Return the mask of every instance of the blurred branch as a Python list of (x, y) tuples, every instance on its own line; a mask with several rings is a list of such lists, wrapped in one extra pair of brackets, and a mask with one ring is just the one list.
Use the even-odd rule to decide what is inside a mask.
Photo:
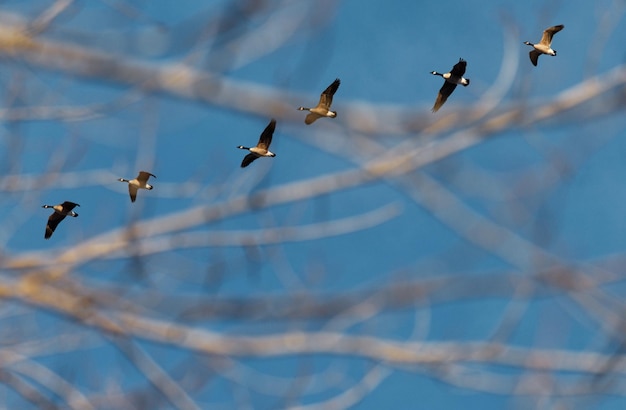
[[(566, 259), (477, 207), (446, 185), (429, 166), (511, 131), (546, 130), (567, 123), (577, 125), (623, 111), (626, 104), (626, 65), (621, 65), (542, 100), (507, 99), (519, 75), (519, 43), (514, 27), (504, 32), (503, 60), (495, 83), (470, 108), (449, 107), (444, 115), (432, 116), (421, 107), (359, 101), (341, 102), (341, 117), (322, 126), (299, 129), (295, 137), (330, 154), (353, 161), (354, 167), (267, 187), (268, 167), (246, 180), (231, 176), (217, 184), (208, 183), (201, 168), (195, 182), (160, 184), (154, 195), (166, 198), (196, 197), (192, 205), (97, 234), (92, 231), (71, 246), (33, 252), (4, 249), (0, 262), (0, 296), (7, 305), (16, 301), (35, 316), (41, 312), (56, 314), (96, 332), (78, 335), (67, 329), (55, 329), (55, 338), (44, 339), (32, 327), (15, 336), (16, 344), (0, 348), (2, 382), (39, 408), (56, 408), (57, 399), (72, 408), (131, 407), (133, 403), (153, 404), (163, 396), (176, 408), (203, 408), (196, 394), (218, 379), (233, 388), (234, 403), (253, 407), (253, 394), (262, 394), (293, 408), (343, 408), (358, 404), (395, 371), (413, 371), (469, 390), (511, 395), (568, 396), (608, 392), (622, 397), (626, 367), (624, 339), (626, 304), (606, 286), (618, 288), (623, 279), (623, 257), (586, 263)], [(224, 73), (256, 61), (289, 44), (294, 37), (328, 22), (337, 5), (331, 1), (305, 3), (291, 0), (231, 2), (191, 29), (193, 38), (175, 57), (151, 60), (142, 54), (70, 41), (63, 31), (49, 30), (57, 19), (76, 4), (71, 0), (56, 0), (32, 22), (0, 11), (0, 55), (7, 65), (53, 71), (65, 76), (128, 89), (112, 101), (87, 105), (59, 105), (34, 99), (27, 72), (14, 75), (7, 86), (7, 107), (0, 114), (10, 129), (7, 173), (0, 177), (0, 189), (12, 204), (26, 204), (39, 190), (102, 186), (123, 193), (112, 170), (96, 168), (85, 171), (72, 171), (72, 159), (81, 158), (81, 152), (58, 147), (44, 160), (47, 173), (28, 173), (22, 165), (21, 122), (59, 120), (70, 123), (114, 114), (147, 95), (167, 96), (265, 118), (271, 116), (302, 127), (302, 115), (294, 108), (311, 97), (281, 88), (227, 77)], [(313, 249), (325, 238), (361, 232), (388, 222), (404, 212), (403, 204), (388, 198), (358, 214), (352, 209), (340, 218), (324, 209), (310, 221), (310, 203), (379, 181), (397, 190), (410, 206), (423, 208), (454, 233), (454, 238), (510, 265), (513, 271), (439, 273), (441, 269), (397, 267), (398, 271), (371, 272), (355, 285), (337, 292), (316, 291), (297, 269), (284, 248), (289, 242), (312, 241)], [(138, 371), (144, 385), (133, 391), (113, 380), (104, 397), (85, 393), (86, 388), (38, 362), (46, 355), (73, 353), (94, 345), (117, 348)], [(297, 286), (285, 286), (286, 293), (270, 293), (262, 285), (239, 297), (208, 294), (202, 288), (202, 268), (233, 276), (232, 261), (215, 261), (213, 250), (236, 246), (244, 251), (270, 245), (270, 250), (259, 251), (283, 286), (289, 273)], [(543, 348), (541, 342), (522, 344), (513, 336), (537, 300), (573, 301), (572, 322), (588, 317), (587, 326), (597, 333), (592, 346)], [(502, 307), (482, 341), (445, 341), (431, 335), (434, 308), (490, 299), (500, 299)], [(561, 156), (547, 156), (538, 167), (521, 170), (515, 180), (526, 187), (508, 186), (508, 179), (490, 175), (490, 192), (469, 184), (465, 193), (483, 199), (516, 201), (520, 195), (538, 195), (558, 189), (563, 180)], [(153, 116), (162, 102), (157, 99), (145, 104), (135, 157), (136, 167), (157, 162), (157, 137), (164, 118)], [(218, 230), (220, 221), (279, 208), (291, 204), (291, 218), (270, 216), (259, 224), (262, 229)], [(244, 364), (248, 358), (300, 360), (292, 378)], [(170, 29), (130, 3), (106, 1), (118, 14), (157, 25), (162, 34)], [(185, 353), (190, 363), (173, 370), (170, 361), (143, 348), (151, 343)], [(25, 217), (16, 209), (5, 214), (4, 237), (20, 229)], [(409, 326), (387, 335), (379, 329), (399, 326), (387, 320), (389, 314), (409, 316)], [(133, 265), (120, 271), (136, 273), (141, 280), (119, 281), (112, 277), (121, 260)], [(576, 170), (590, 155), (588, 149), (604, 136), (581, 148), (578, 160), (565, 163)], [(319, 371), (306, 360), (331, 357), (331, 369)], [(336, 359), (358, 359), (368, 367), (351, 366), (336, 370)], [(617, 27), (618, 18), (603, 14), (608, 24), (602, 44)], [(207, 256), (185, 259), (191, 248), (207, 249)], [(161, 47), (176, 47), (177, 32), (171, 31)], [(460, 185), (477, 174), (466, 173)]]
[(15, 107), (0, 109), (0, 119), (7, 121), (46, 121), (51, 120), (78, 121), (87, 121), (102, 117), (115, 111), (120, 110), (138, 101), (142, 95), (138, 92), (131, 89), (129, 92), (114, 100), (106, 103), (84, 104), (76, 106), (63, 106), (58, 104), (51, 106), (37, 106)]
[(35, 19), (31, 23), (28, 32), (31, 35), (36, 35), (41, 33), (47, 29), (55, 19), (74, 3), (74, 0), (56, 0), (53, 4)]
[[(299, 241), (306, 241), (346, 234), (370, 228), (382, 224), (395, 217), (402, 211), (397, 204), (390, 204), (367, 213), (315, 224), (292, 227), (268, 228), (256, 231), (251, 230), (220, 232), (199, 232), (172, 234), (166, 237), (155, 238), (142, 242), (135, 252), (139, 256), (192, 247), (252, 245), (261, 245)], [(5, 269), (19, 269), (70, 264), (78, 265), (96, 258), (111, 258), (120, 257), (117, 252), (125, 250), (132, 241), (136, 240), (137, 236), (129, 236), (127, 228), (117, 230), (116, 235), (108, 232), (109, 241), (99, 240), (90, 240), (88, 246), (79, 245), (54, 257), (57, 252), (52, 252), (47, 255), (34, 254), (24, 255), (18, 259), (6, 259), (3, 264)], [(141, 231), (131, 227), (130, 231), (135, 234)], [(143, 227), (148, 225), (142, 222)]]
[[(367, 336), (356, 336), (332, 332), (285, 332), (273, 335), (231, 336), (198, 328), (123, 312), (100, 312), (80, 296), (75, 296), (63, 290), (47, 286), (37, 289), (20, 286), (10, 286), (5, 283), (0, 290), (4, 294), (47, 309), (53, 309), (113, 335), (143, 339), (211, 355), (258, 357), (276, 357), (309, 354), (322, 354), (355, 356), (386, 363), (390, 365), (427, 365), (453, 363), (499, 364), (521, 369), (580, 372), (590, 374), (603, 374), (606, 370), (604, 363), (612, 356), (594, 352), (514, 346), (500, 343), (478, 342), (402, 342)], [(620, 359), (610, 370), (621, 375), (626, 372), (626, 357)]]
[[(413, 142), (402, 143), (390, 150), (381, 158), (376, 158), (364, 164), (360, 168), (311, 178), (303, 181), (298, 181), (267, 189), (250, 196), (237, 197), (226, 202), (208, 207), (197, 207), (137, 224), (133, 227), (133, 237), (139, 238), (153, 236), (181, 230), (238, 214), (260, 207), (271, 207), (277, 205), (311, 198), (364, 184), (373, 180), (401, 175), (412, 171), (478, 144), (490, 136), (511, 126), (511, 122), (519, 121), (536, 124), (583, 103), (589, 98), (597, 97), (610, 90), (624, 88), (626, 84), (626, 66), (620, 66), (604, 76), (602, 80), (594, 77), (559, 94), (554, 101), (531, 111), (531, 115), (521, 115), (524, 111), (520, 108), (515, 108), (479, 124), (453, 134), (448, 138), (415, 147)], [(112, 243), (115, 238), (120, 236), (122, 230), (115, 231), (97, 236), (66, 252), (56, 260), (61, 263), (76, 263), (98, 257), (115, 249), (103, 247), (102, 243)], [(33, 257), (27, 255), (24, 259), (5, 264), (6, 268), (22, 268), (33, 266)], [(537, 249), (537, 256), (543, 251)], [(545, 112), (551, 113), (549, 118)]]
[(85, 395), (83, 395), (77, 386), (61, 377), (53, 371), (46, 367), (34, 361), (22, 357), (14, 358), (15, 363), (9, 367), (14, 371), (27, 377), (45, 387), (63, 399), (64, 402), (72, 409), (84, 410), (95, 409)]
[(381, 365), (375, 365), (371, 370), (367, 371), (363, 378), (353, 386), (343, 391), (330, 399), (313, 404), (288, 407), (292, 410), (308, 410), (321, 409), (319, 410), (345, 409), (358, 404), (362, 399), (370, 393), (392, 373)]
[[(150, 92), (166, 93), (177, 97), (205, 103), (263, 117), (273, 116), (284, 120), (301, 121), (301, 115), (293, 108), (298, 105), (289, 101), (303, 101), (305, 96), (296, 96), (274, 88), (240, 81), (234, 81), (218, 75), (196, 70), (184, 64), (174, 63), (158, 65), (124, 56), (110, 54), (56, 41), (31, 37), (14, 24), (6, 24), (0, 30), (0, 55), (25, 62), (46, 69), (59, 71), (69, 75), (105, 80)], [(534, 124), (548, 119), (555, 120), (562, 113), (611, 91), (619, 92), (626, 82), (626, 70), (622, 65), (601, 76), (592, 78), (564, 92), (548, 103), (533, 104), (508, 108), (469, 130), (468, 135), (476, 133), (487, 136), (510, 126), (521, 120), (523, 124)], [(361, 104), (344, 107), (346, 121), (352, 129), (369, 133), (402, 133), (418, 131), (426, 122), (421, 120), (416, 123), (414, 111), (404, 112), (400, 108), (366, 107)], [(458, 126), (472, 115), (460, 115), (458, 121), (447, 118), (447, 129)], [(480, 105), (475, 112), (484, 112), (484, 108)], [(393, 129), (389, 129), (384, 124), (393, 123)], [(446, 129), (437, 129), (442, 133)]]
[(111, 173), (109, 169), (102, 169), (98, 170), (73, 172), (48, 172), (43, 175), (39, 174), (24, 175), (26, 174), (0, 176), (0, 191), (9, 192), (14, 192), (38, 190), (48, 188), (53, 186), (58, 189), (64, 189), (90, 186), (97, 186), (109, 184), (115, 181), (116, 175)]
[(14, 390), (18, 394), (24, 398), (27, 401), (31, 403), (39, 409), (55, 410), (58, 408), (53, 401), (41, 393), (30, 383), (9, 371), (4, 369), (0, 369), (0, 382)]
[(194, 410), (200, 408), (184, 390), (142, 349), (131, 340), (127, 340), (117, 337), (112, 339), (113, 342), (136, 367), (139, 370), (145, 375), (146, 379), (156, 387), (170, 402), (177, 409), (187, 409)]

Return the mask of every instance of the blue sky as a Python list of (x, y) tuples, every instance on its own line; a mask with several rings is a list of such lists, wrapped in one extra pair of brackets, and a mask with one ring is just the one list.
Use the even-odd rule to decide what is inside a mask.
[[(576, 85), (595, 76), (610, 82), (609, 72), (624, 63), (624, 1), (496, 2), (332, 1), (259, 1), (259, 11), (243, 23), (236, 2), (75, 1), (39, 38), (111, 54), (154, 70), (178, 64), (221, 76), (228, 84), (211, 94), (212, 104), (161, 92), (144, 92), (104, 75), (84, 78), (15, 57), (2, 59), (0, 85), (4, 89), (0, 210), (3, 214), (1, 285), (9, 288), (33, 271), (8, 268), (17, 260), (38, 260), (53, 273), (66, 267), (54, 258), (74, 248), (94, 249), (98, 242), (115, 244), (128, 240), (124, 229), (137, 221), (147, 233), (125, 250), (73, 263), (51, 289), (74, 289), (98, 300), (95, 311), (113, 317), (127, 313), (228, 337), (281, 335), (307, 331), (311, 338), (328, 331), (389, 342), (439, 344), (503, 343), (506, 347), (611, 354), (618, 351), (622, 340), (612, 335), (621, 325), (608, 320), (623, 311), (622, 262), (626, 225), (621, 205), (626, 199), (623, 85), (550, 120), (528, 122), (560, 101), (571, 102)], [(390, 363), (362, 354), (335, 354), (332, 349), (256, 358), (254, 354), (210, 355), (149, 335), (130, 333), (137, 349), (157, 363), (200, 408), (344, 408), (570, 408), (618, 409), (624, 407), (621, 370), (606, 375), (609, 390), (567, 394), (572, 386), (591, 385), (594, 373), (557, 370), (543, 372), (510, 365), (507, 354), (487, 360), (436, 361), (432, 364)], [(143, 397), (152, 409), (176, 406), (150, 382), (138, 359), (92, 324), (35, 295), (11, 294), (1, 307), (7, 350), (27, 352), (26, 342), (66, 336), (81, 346), (62, 354), (58, 346), (32, 354), (32, 360), (71, 382), (94, 404), (102, 394), (120, 390)], [(316, 183), (339, 184), (374, 159), (390, 154), (416, 153), (406, 161), (425, 164), (402, 174), (370, 179), (319, 195), (310, 195)], [(466, 59), (470, 87), (458, 87), (438, 113), (429, 113), (442, 81), (428, 72), (450, 70), (460, 57)], [(438, 148), (468, 138), (504, 111), (520, 108), (520, 121), (435, 161)], [(297, 106), (315, 104), (321, 91), (336, 78), (342, 79), (333, 103), (339, 117), (305, 125)], [(234, 147), (254, 144), (272, 116), (279, 120), (271, 147), (277, 158), (257, 160), (245, 170), (238, 167), (245, 153)], [(39, 207), (66, 200), (80, 203), (79, 217), (63, 221), (49, 242), (42, 238), (49, 211)], [(92, 106), (95, 116), (9, 119), (18, 106), (74, 110)], [(557, 57), (542, 56), (533, 68), (524, 41), (538, 42), (545, 27), (564, 23), (553, 44)], [(13, 13), (30, 22), (55, 2), (2, 1), (0, 17)], [(204, 208), (213, 211), (221, 206), (222, 217), (159, 233), (170, 218)], [(140, 169), (155, 173), (154, 190), (141, 192), (131, 205), (125, 186), (115, 179), (134, 177)], [(9, 388), (1, 388), (8, 409), (33, 405)], [(277, 205), (252, 204), (238, 211), (236, 199), (265, 195)], [(308, 298), (320, 301), (317, 314), (283, 313), (306, 305)], [(515, 388), (533, 387), (530, 379), (546, 386), (544, 393), (512, 394)], [(541, 274), (563, 270), (570, 274), (555, 285)], [(485, 97), (501, 93), (501, 98), (481, 117), (471, 111), (494, 102)], [(428, 289), (405, 299), (401, 291), (419, 285)], [(575, 292), (567, 288), (588, 280), (597, 285)], [(41, 388), (55, 403), (65, 402), (48, 387)], [(12, 364), (7, 370), (22, 377), (25, 371)], [(175, 241), (197, 241), (203, 245), (186, 247)], [(382, 290), (381, 299), (358, 299)], [(238, 97), (251, 109), (232, 107)], [(280, 199), (299, 192), (305, 200)], [(280, 307), (273, 309), (253, 304), (260, 301)], [(326, 299), (331, 313), (320, 313)], [(47, 383), (31, 375), (37, 387)], [(254, 105), (260, 95), (269, 103)], [(343, 310), (329, 301), (345, 302)]]

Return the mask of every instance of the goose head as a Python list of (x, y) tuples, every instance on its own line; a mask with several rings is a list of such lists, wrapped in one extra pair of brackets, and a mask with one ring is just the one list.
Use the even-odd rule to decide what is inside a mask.
[(237, 146), (238, 150), (239, 149), (249, 150), (249, 148), (241, 145)]
[(534, 44), (528, 41), (524, 41), (526, 42), (523, 42), (523, 44), (531, 46), (534, 46)]
[(121, 182), (129, 182), (129, 180), (122, 178), (118, 178), (118, 181)]
[(443, 76), (443, 74), (436, 71), (432, 71), (430, 72), (432, 75), (436, 75), (444, 77)]

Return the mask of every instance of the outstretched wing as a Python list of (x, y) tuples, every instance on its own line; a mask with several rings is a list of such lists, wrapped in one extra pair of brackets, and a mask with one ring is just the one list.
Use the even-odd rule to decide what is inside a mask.
[(65, 215), (58, 214), (57, 212), (53, 212), (49, 217), (47, 223), (45, 231), (45, 236), (44, 234), (45, 239), (49, 239), (52, 235), (58, 225), (65, 217)]
[[(276, 121), (275, 119), (271, 119), (270, 123), (266, 127), (260, 136), (257, 146), (259, 148), (267, 150), (271, 144), (274, 131), (275, 131)], [(244, 166), (242, 163), (242, 167)]]
[(445, 103), (447, 99), (452, 93), (456, 87), (456, 84), (445, 81), (439, 92), (436, 100), (432, 110), (433, 113), (437, 112), (441, 106)]
[(338, 88), (340, 84), (340, 79), (337, 79), (322, 92), (318, 105), (318, 107), (322, 108), (329, 109), (332, 103), (333, 97)]
[(539, 51), (532, 49), (529, 53), (530, 59), (533, 65), (537, 67), (538, 59), (541, 54)]
[(250, 154), (246, 155), (243, 160), (241, 164), (241, 167), (244, 168), (246, 167), (259, 157), (251, 152)]
[(305, 124), (309, 125), (316, 121), (319, 117), (320, 118), (322, 117), (318, 114), (314, 113), (310, 113), (306, 116), (305, 120)]
[(136, 186), (132, 184), (128, 184), (128, 188), (131, 201), (131, 202), (135, 202), (137, 194), (138, 189), (137, 186)]
[(146, 183), (150, 177), (151, 176), (155, 178), (156, 178), (156, 176), (148, 172), (144, 171), (140, 171), (137, 177), (137, 180), (142, 183)]
[(61, 204), (64, 212), (68, 212), (72, 210), (77, 206), (81, 206), (79, 204), (68, 201), (66, 201)]
[(450, 73), (454, 76), (458, 77), (462, 77), (465, 74), (467, 62), (461, 58), (457, 64), (456, 63)]
[(557, 25), (548, 28), (544, 30), (541, 41), (542, 44), (549, 46), (551, 45), (552, 39), (554, 34), (560, 31), (564, 28), (564, 25)]

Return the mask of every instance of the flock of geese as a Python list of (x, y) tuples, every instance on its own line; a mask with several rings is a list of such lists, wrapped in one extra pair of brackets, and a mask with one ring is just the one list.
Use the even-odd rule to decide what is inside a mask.
[[(435, 113), (441, 108), (458, 85), (466, 86), (470, 85), (470, 80), (463, 77), (466, 70), (467, 62), (461, 58), (453, 67), (451, 71), (446, 73), (440, 73), (432, 70), (431, 75), (442, 76), (444, 83), (439, 92), (431, 111)], [(333, 118), (337, 117), (337, 112), (330, 110), (333, 98), (340, 85), (340, 79), (336, 78), (321, 94), (318, 104), (313, 108), (299, 107), (298, 110), (309, 112), (304, 121), (308, 126), (318, 119), (324, 117)], [(261, 134), (256, 146), (250, 147), (239, 145), (237, 148), (249, 151), (241, 163), (241, 167), (245, 168), (258, 158), (263, 157), (273, 157), (277, 155), (269, 150), (276, 124), (276, 120), (272, 119)], [(556, 50), (552, 49), (551, 45), (554, 34), (562, 30), (565, 25), (555, 25), (544, 30), (540, 42), (535, 44), (525, 40), (524, 44), (534, 47), (528, 54), (533, 65), (537, 66), (539, 56), (543, 54), (553, 56), (557, 55)], [(69, 200), (57, 205), (43, 205), (42, 208), (53, 209), (53, 213), (48, 217), (44, 238), (49, 239), (60, 222), (68, 216), (75, 217), (79, 216), (73, 209), (80, 205)], [(153, 186), (148, 183), (149, 178), (157, 176), (145, 171), (140, 171), (137, 177), (130, 180), (119, 177), (118, 181), (127, 183), (131, 202), (135, 202), (138, 190), (143, 189), (152, 190)]]

